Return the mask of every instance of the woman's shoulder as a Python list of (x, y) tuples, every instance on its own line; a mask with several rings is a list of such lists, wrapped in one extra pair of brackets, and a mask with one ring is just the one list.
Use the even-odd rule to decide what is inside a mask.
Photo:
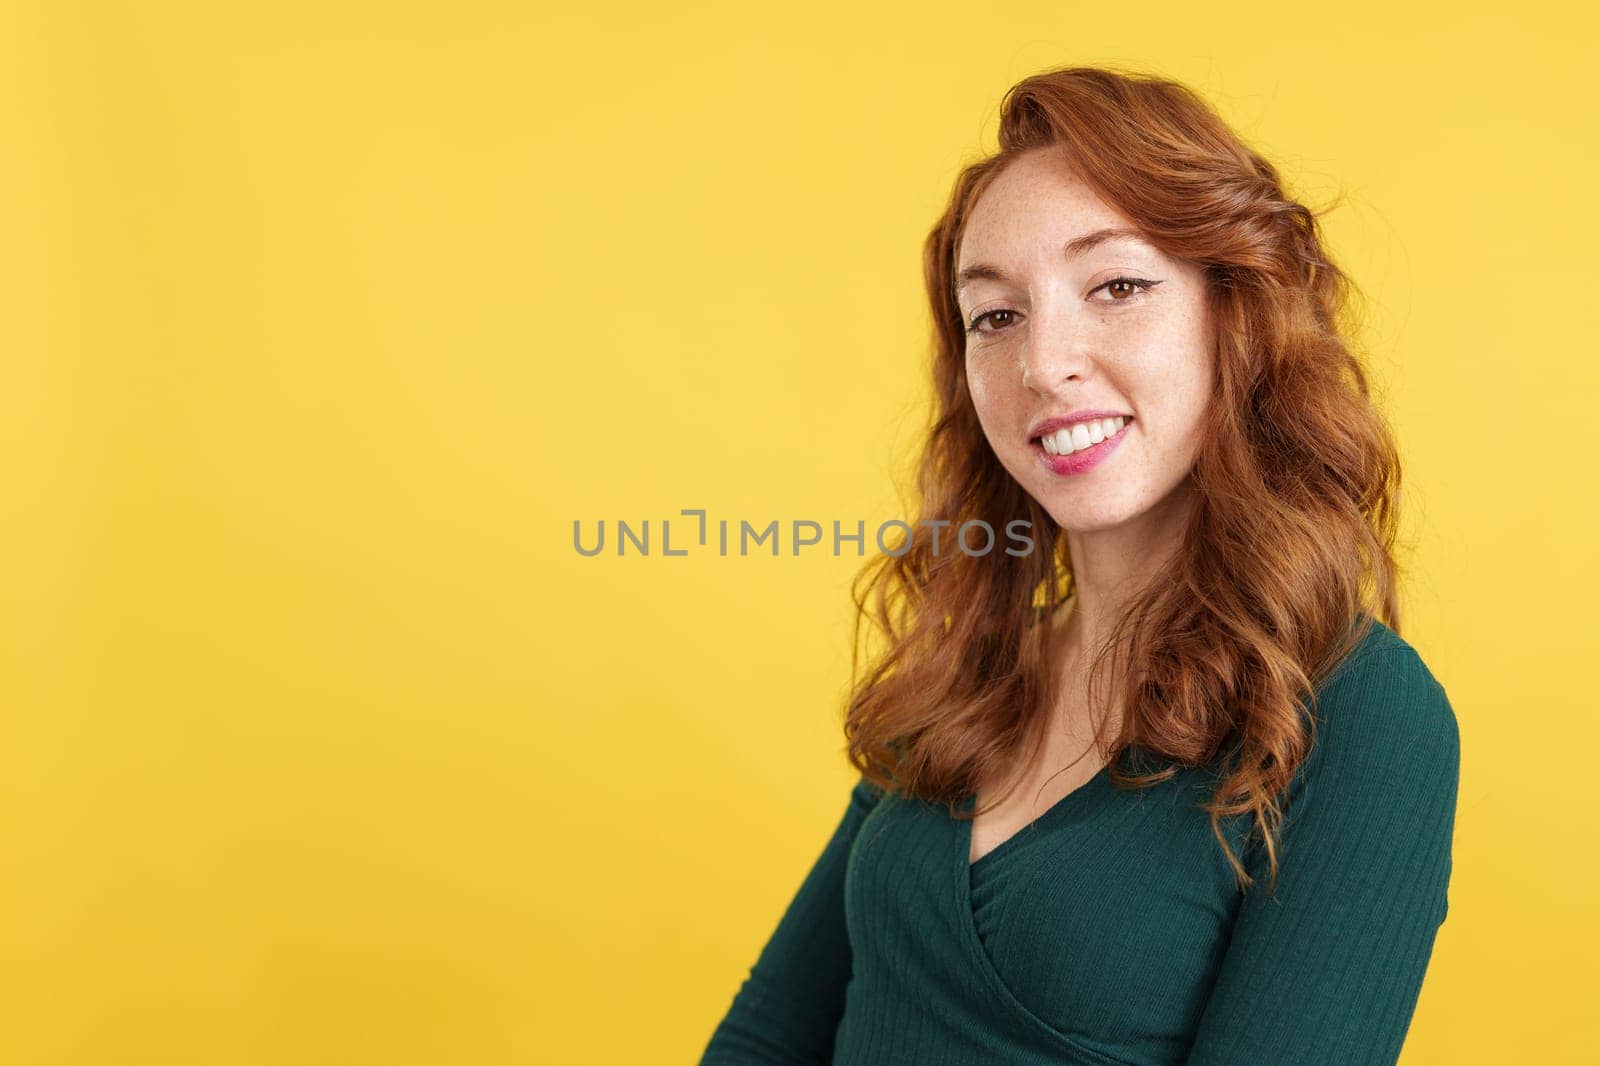
[(1438, 688), (1442, 693), (1442, 686), (1415, 647), (1378, 618), (1368, 618), (1366, 630), (1354, 647), (1330, 673), (1318, 690), (1319, 697), (1334, 692), (1345, 693), (1352, 689), (1367, 692), (1376, 683), (1387, 681), (1392, 684), (1407, 681), (1424, 690)]
[(1359, 767), (1375, 776), (1391, 771), (1410, 777), (1424, 764), (1452, 774), (1459, 759), (1459, 726), (1447, 692), (1415, 648), (1383, 622), (1372, 618), (1368, 629), (1356, 646), (1318, 688), (1313, 705), (1316, 733), (1312, 753), (1323, 752), (1320, 761)]
[(884, 790), (864, 776), (859, 774), (851, 792), (850, 798), (853, 809), (861, 813), (866, 813), (873, 809), (886, 794)]

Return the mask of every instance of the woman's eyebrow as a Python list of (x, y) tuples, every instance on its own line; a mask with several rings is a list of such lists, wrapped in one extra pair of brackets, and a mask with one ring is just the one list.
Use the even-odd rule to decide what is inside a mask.
[[(1068, 259), (1076, 258), (1099, 246), (1112, 240), (1129, 239), (1144, 243), (1142, 233), (1123, 227), (1105, 227), (1076, 237), (1065, 244), (1063, 251), (1064, 257)], [(978, 263), (964, 268), (957, 274), (955, 290), (959, 293), (968, 283), (977, 280), (1007, 281), (1007, 275), (999, 268), (989, 264)]]
[(1086, 253), (1101, 244), (1112, 240), (1129, 239), (1143, 243), (1143, 236), (1135, 230), (1123, 227), (1106, 227), (1080, 236), (1068, 242), (1064, 249), (1065, 258), (1071, 259)]

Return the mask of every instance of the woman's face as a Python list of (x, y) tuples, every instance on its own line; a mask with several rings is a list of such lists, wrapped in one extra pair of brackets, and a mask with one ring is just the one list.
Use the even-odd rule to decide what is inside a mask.
[[(1214, 360), (1205, 276), (1197, 265), (1169, 257), (1136, 235), (1110, 236), (1105, 230), (1134, 230), (1133, 224), (1084, 185), (1058, 156), (1039, 149), (1009, 163), (974, 204), (958, 250), (957, 299), (967, 328), (965, 362), (969, 389), (986, 436), (1001, 463), (1065, 530), (1083, 532), (1117, 527), (1176, 500), (1195, 461), (1201, 421), (1211, 395)], [(1102, 412), (1129, 418), (1121, 429), (1083, 412)], [(1055, 432), (1039, 434), (1049, 424), (1066, 425), (1072, 448)]]

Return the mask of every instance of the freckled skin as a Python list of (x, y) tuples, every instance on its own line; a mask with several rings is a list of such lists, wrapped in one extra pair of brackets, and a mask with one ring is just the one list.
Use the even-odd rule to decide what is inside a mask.
[[(1138, 227), (1081, 182), (1058, 156), (1037, 149), (1013, 161), (977, 199), (958, 250), (957, 270), (978, 262), (999, 267), (1010, 281), (974, 280), (957, 297), (965, 321), (1001, 307), (1016, 314), (987, 318), (967, 339), (965, 358), (969, 389), (987, 439), (1004, 466), (1067, 532), (1078, 590), (1076, 613), (1095, 633), (1129, 580), (1151, 570), (1158, 554), (1171, 549), (1193, 497), (1187, 479), (1198, 445), (1200, 423), (1210, 399), (1214, 369), (1214, 344), (1203, 269), (1137, 240), (1113, 240), (1070, 260), (1063, 249), (1072, 238), (1105, 227)], [(1027, 431), (1036, 419), (1081, 408), (1101, 408), (1131, 414), (1136, 420), (1118, 449), (1092, 470), (1071, 476), (1056, 475), (1034, 455)], [(1161, 282), (1146, 292), (1125, 284), (1102, 287), (1121, 276)]]
[[(986, 320), (966, 338), (967, 384), (987, 440), (1004, 467), (1066, 532), (1075, 595), (1055, 619), (1064, 688), (1041, 753), (1030, 765), (1015, 766), (1009, 779), (1024, 786), (974, 823), (974, 860), (1094, 774), (1103, 762), (1092, 749), (1093, 722), (1105, 719), (1118, 729), (1121, 708), (1090, 699), (1082, 672), (1088, 647), (1099, 649), (1131, 593), (1174, 551), (1194, 502), (1191, 473), (1215, 373), (1214, 336), (1203, 269), (1136, 240), (1112, 240), (1069, 260), (1064, 246), (1079, 236), (1107, 227), (1138, 228), (1079, 180), (1059, 156), (1037, 149), (1014, 160), (980, 196), (970, 215), (957, 256), (957, 272), (977, 262), (999, 268), (1008, 280), (971, 280), (957, 294), (964, 323), (1000, 307), (1016, 313)], [(1083, 408), (1123, 411), (1135, 419), (1119, 447), (1092, 470), (1069, 476), (1056, 475), (1032, 450), (1028, 430), (1037, 420)], [(1146, 292), (1130, 285), (1103, 286), (1121, 277), (1161, 282)], [(980, 807), (993, 791), (988, 783), (980, 791)]]

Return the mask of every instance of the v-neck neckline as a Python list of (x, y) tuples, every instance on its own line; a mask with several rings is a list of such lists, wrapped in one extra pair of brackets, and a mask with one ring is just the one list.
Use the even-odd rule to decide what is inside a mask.
[[(955, 843), (951, 866), (954, 912), (952, 916), (959, 931), (958, 935), (981, 984), (987, 987), (1000, 1007), (1050, 1045), (1053, 1053), (1079, 1066), (1117, 1066), (1119, 1061), (1084, 1046), (1037, 1015), (1019, 1000), (1001, 976), (985, 948), (976, 925), (972, 902), (972, 870), (992, 857), (1012, 854), (1022, 833), (1036, 831), (1064, 821), (1083, 810), (1104, 788), (1111, 770), (1109, 765), (1047, 809), (1033, 823), (1009, 837), (974, 863), (970, 863), (971, 819), (945, 819), (946, 830)], [(961, 803), (969, 812), (975, 805), (976, 793), (968, 793)]]
[[(957, 834), (962, 865), (968, 872), (993, 865), (989, 860), (996, 857), (1004, 857), (1025, 843), (1025, 834), (1035, 834), (1047, 829), (1085, 804), (1110, 776), (1110, 765), (1109, 761), (1093, 776), (1060, 798), (1038, 815), (1035, 819), (1019, 828), (975, 860), (970, 859), (974, 823), (971, 818), (959, 819), (961, 826)], [(976, 808), (977, 793), (968, 793), (962, 800), (962, 809), (969, 813)]]

